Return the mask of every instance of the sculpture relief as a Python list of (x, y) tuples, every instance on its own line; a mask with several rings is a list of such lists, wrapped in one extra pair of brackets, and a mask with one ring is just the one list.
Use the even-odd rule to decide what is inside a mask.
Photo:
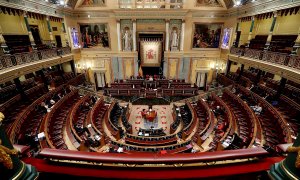
[(122, 35), (123, 43), (123, 51), (131, 51), (131, 41), (132, 37), (130, 31), (131, 30), (127, 27), (125, 27), (123, 31), (123, 37)]
[(178, 51), (179, 49), (179, 44), (180, 32), (177, 27), (173, 27), (171, 32), (170, 39), (171, 43), (170, 44), (171, 51)]

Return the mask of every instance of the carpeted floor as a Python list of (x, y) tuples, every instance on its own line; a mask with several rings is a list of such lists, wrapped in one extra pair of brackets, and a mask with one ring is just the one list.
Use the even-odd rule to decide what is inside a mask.
[(131, 110), (129, 119), (129, 123), (131, 123), (133, 127), (133, 134), (136, 135), (140, 127), (141, 128), (148, 129), (152, 126), (154, 126), (154, 128), (163, 128), (165, 133), (168, 135), (169, 133), (170, 135), (170, 125), (173, 121), (172, 113), (171, 108), (169, 105), (155, 105), (152, 107), (154, 111), (158, 112), (157, 113), (157, 119), (153, 122), (145, 122), (145, 121), (142, 117), (141, 113), (143, 109), (144, 109), (148, 110), (148, 106), (144, 105), (132, 105), (132, 109)]

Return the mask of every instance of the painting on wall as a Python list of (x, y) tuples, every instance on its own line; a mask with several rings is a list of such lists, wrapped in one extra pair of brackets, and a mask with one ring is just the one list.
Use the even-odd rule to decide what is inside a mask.
[(93, 6), (93, 5), (97, 6), (101, 6), (105, 5), (105, 0), (84, 0), (82, 3), (83, 6)]
[(221, 46), (222, 49), (229, 49), (230, 37), (231, 37), (232, 29), (233, 28), (226, 28), (223, 30), (223, 34)]
[(78, 32), (76, 28), (70, 28), (71, 42), (74, 49), (79, 48), (80, 48), (80, 45), (78, 36)]
[(161, 60), (161, 43), (163, 42), (159, 41), (142, 41), (140, 42), (141, 48), (141, 64), (142, 66), (151, 67), (156, 67), (160, 66)]
[(222, 24), (195, 24), (194, 29), (193, 44), (193, 48), (219, 48), (220, 37), (221, 35)]
[(82, 47), (85, 48), (109, 48), (109, 45), (108, 26), (107, 24), (82, 24), (81, 23), (80, 28), (82, 43)]

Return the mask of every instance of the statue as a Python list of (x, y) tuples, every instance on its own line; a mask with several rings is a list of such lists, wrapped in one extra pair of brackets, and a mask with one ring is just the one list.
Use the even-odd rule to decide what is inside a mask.
[(178, 34), (176, 30), (177, 29), (173, 29), (173, 31), (171, 37), (171, 50), (178, 50), (178, 43), (179, 39)]
[(130, 42), (131, 38), (131, 37), (128, 29), (126, 29), (124, 34), (123, 37), (123, 45), (124, 43), (123, 50), (126, 51), (131, 51), (131, 40)]

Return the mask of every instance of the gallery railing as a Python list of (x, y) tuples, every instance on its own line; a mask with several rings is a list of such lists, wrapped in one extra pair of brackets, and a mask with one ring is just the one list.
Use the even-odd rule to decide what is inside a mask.
[(230, 53), (234, 55), (242, 56), (255, 59), (264, 61), (272, 63), (286, 66), (297, 69), (300, 69), (300, 56), (295, 55), (291, 55), (284, 53), (275, 52), (267, 51), (252, 49), (248, 49), (234, 48), (234, 47), (230, 49)]
[(46, 59), (64, 55), (69, 54), (71, 53), (71, 49), (68, 47), (62, 47), (64, 48), (54, 49), (49, 49), (37, 51), (20, 53), (15, 54), (11, 55), (1, 55), (0, 58), (0, 70), (11, 67), (28, 63)]

